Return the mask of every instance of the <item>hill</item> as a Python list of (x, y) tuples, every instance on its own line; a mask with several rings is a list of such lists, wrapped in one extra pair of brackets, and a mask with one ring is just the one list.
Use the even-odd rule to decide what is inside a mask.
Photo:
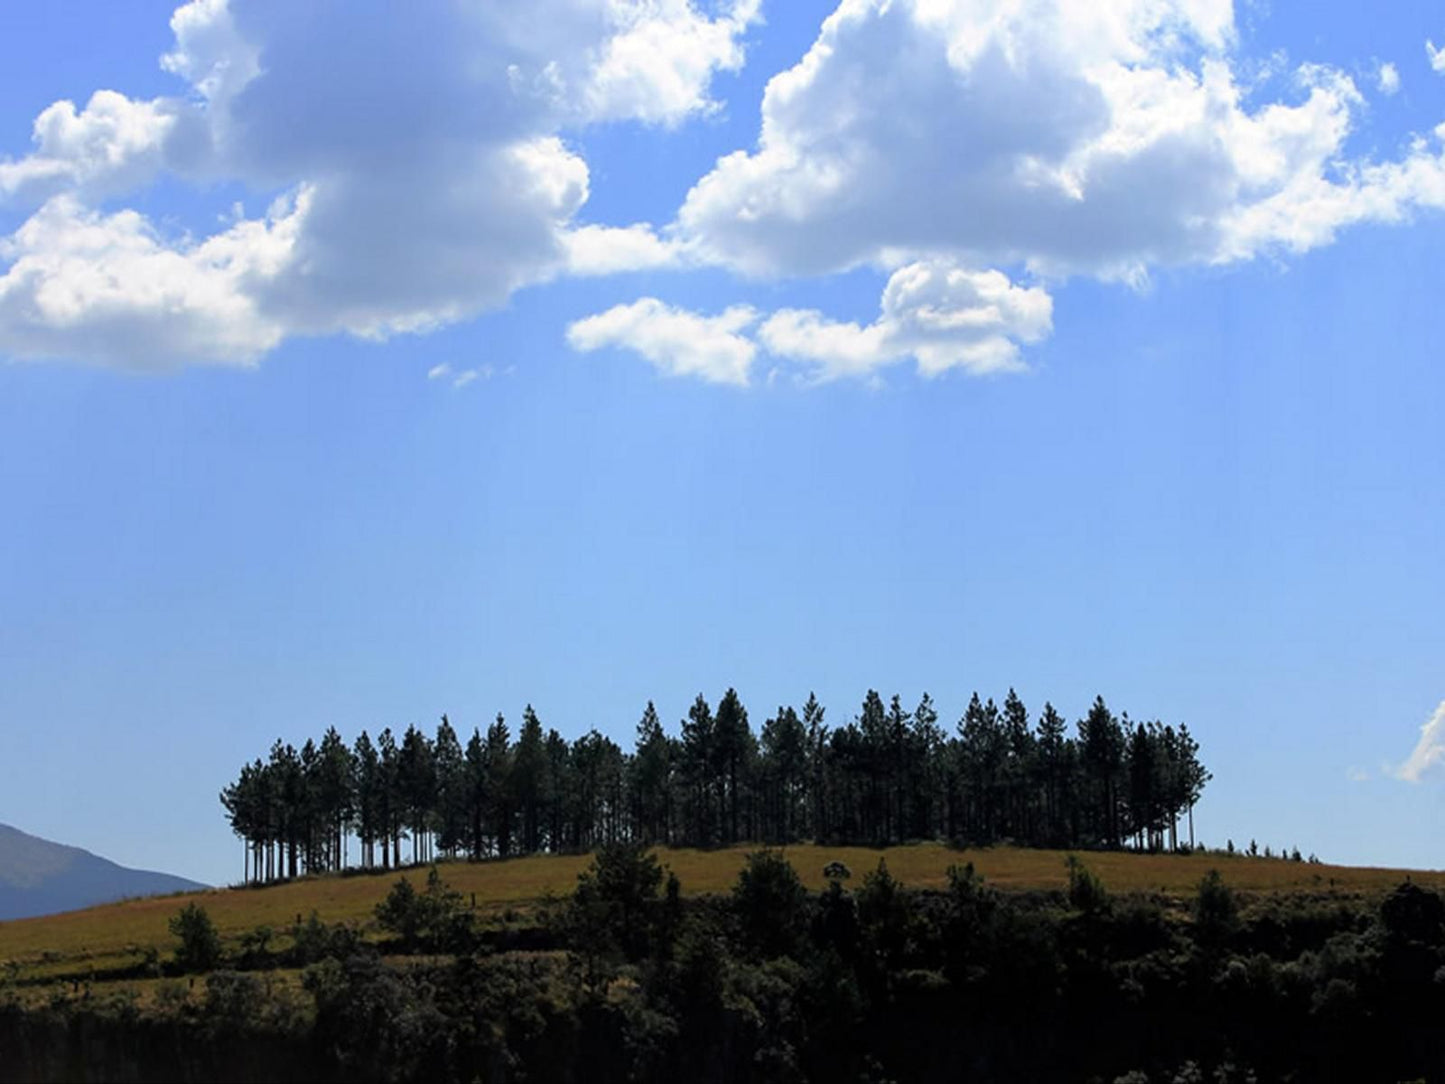
[[(30, 974), (65, 975), (127, 968), (149, 947), (167, 956), (176, 943), (167, 928), (168, 919), (191, 899), (205, 906), (227, 945), (233, 948), (245, 932), (268, 925), (285, 941), (285, 930), (315, 910), (324, 922), (353, 924), (363, 929), (374, 925), (374, 909), (400, 875), (421, 889), (427, 876), (424, 867), (404, 871), (327, 875), (259, 888), (214, 889), (186, 897), (135, 899), (79, 911), (0, 925), (0, 964), (12, 960)], [(1191, 898), (1208, 869), (1219, 868), (1230, 887), (1249, 897), (1308, 895), (1375, 899), (1406, 879), (1445, 890), (1445, 873), (1338, 866), (1218, 854), (1150, 855), (1122, 852), (1082, 852), (1082, 859), (1112, 893), (1139, 892), (1179, 900)], [(1060, 891), (1067, 885), (1066, 852), (1005, 847), (959, 850), (931, 842), (880, 849), (796, 844), (783, 849), (809, 889), (824, 888), (823, 866), (836, 859), (850, 868), (855, 885), (883, 859), (899, 882), (912, 888), (938, 889), (947, 885), (947, 867), (971, 862), (990, 884), (1005, 891)], [(545, 855), (479, 862), (455, 861), (438, 864), (444, 880), (476, 907), (482, 920), (499, 921), (507, 911), (522, 911), (548, 897), (568, 896), (591, 859), (586, 855)], [(660, 860), (677, 874), (687, 897), (730, 892), (751, 845), (715, 850), (659, 849)]]
[(55, 914), (122, 899), (205, 889), (201, 883), (163, 873), (127, 868), (84, 850), (35, 837), (8, 825), (0, 824), (0, 921)]

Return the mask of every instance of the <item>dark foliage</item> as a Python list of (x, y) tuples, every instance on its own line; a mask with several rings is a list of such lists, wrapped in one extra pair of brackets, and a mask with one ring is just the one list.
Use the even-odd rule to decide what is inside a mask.
[[(640, 848), (617, 847), (602, 852), (566, 908), (541, 911), (533, 919), (572, 951), (428, 955), (393, 964), (352, 943), (306, 967), (299, 996), (260, 972), (213, 971), (190, 998), (181, 979), (146, 1012), (122, 1000), (57, 993), (48, 1008), (27, 1010), (0, 997), (0, 1062), (16, 1079), (286, 1079), (384, 1081), (922, 1081), (962, 1079), (990, 1082), (1396, 1081), (1445, 1079), (1445, 1034), (1436, 1025), (1445, 1006), (1445, 900), (1419, 885), (1404, 884), (1376, 905), (1332, 894), (1248, 902), (1234, 895), (1217, 874), (1205, 878), (1193, 902), (1111, 893), (1075, 863), (1070, 893), (997, 893), (969, 867), (954, 869), (944, 892), (910, 891), (881, 863), (851, 891), (835, 879), (822, 894), (802, 893), (782, 854), (756, 852), (731, 896), (683, 902), (660, 865)], [(398, 911), (447, 890), (396, 894)], [(412, 927), (419, 947), (430, 935), (423, 920)], [(317, 942), (337, 935), (318, 923)]]
[(1188, 729), (1116, 716), (1098, 697), (1071, 738), (1064, 719), (1047, 703), (1035, 721), (1012, 689), (1001, 708), (975, 694), (951, 735), (940, 725), (934, 703), (926, 693), (912, 711), (870, 689), (856, 718), (834, 729), (825, 724), (825, 710), (811, 695), (801, 713), (783, 705), (755, 732), (737, 691), (728, 689), (714, 708), (699, 694), (675, 737), (667, 735), (651, 702), (642, 713), (632, 754), (595, 729), (570, 743), (526, 707), (516, 740), (502, 716), (464, 742), (444, 715), (433, 737), (412, 725), (398, 737), (386, 728), (374, 739), (364, 731), (349, 748), (334, 729), (298, 748), (278, 740), (219, 795), (232, 827), (245, 844), (245, 879), (266, 881), (347, 867), (353, 836), (362, 866), (389, 868), (447, 857), (578, 851), (619, 843), (713, 846), (749, 841), (887, 844), (912, 839), (1081, 847), (1181, 848), (1193, 843), (1192, 809), (1210, 778)]

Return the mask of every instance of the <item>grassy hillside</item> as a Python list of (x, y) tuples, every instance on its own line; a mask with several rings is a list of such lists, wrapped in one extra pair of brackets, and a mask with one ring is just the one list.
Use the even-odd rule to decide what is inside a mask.
[[(196, 900), (206, 908), (228, 945), (256, 926), (272, 926), (281, 942), (292, 923), (316, 910), (324, 921), (370, 925), (375, 907), (398, 876), (394, 873), (368, 875), (328, 876), (264, 888), (215, 890), (123, 902), (60, 915), (0, 923), (0, 966), (18, 965), (20, 977), (77, 976), (136, 964), (149, 947), (167, 958), (174, 945), (166, 923), (187, 901)], [(1408, 878), (1445, 889), (1445, 873), (1331, 866), (1261, 859), (1088, 852), (1080, 856), (1112, 893), (1144, 892), (1189, 897), (1208, 869), (1219, 868), (1232, 889), (1254, 894), (1304, 892), (1373, 897)], [(885, 849), (799, 845), (785, 848), (790, 860), (811, 889), (824, 887), (823, 866), (837, 859), (852, 869), (854, 885), (884, 857), (892, 874), (909, 887), (943, 888), (948, 866), (971, 861), (990, 883), (1005, 890), (1060, 889), (1066, 885), (1065, 852), (1003, 848), (960, 851), (932, 843)], [(590, 860), (584, 856), (541, 856), (482, 863), (454, 862), (440, 865), (445, 880), (486, 916), (500, 917), (508, 908), (521, 910), (550, 894), (566, 896)], [(661, 850), (662, 861), (677, 873), (686, 895), (729, 892), (750, 846), (717, 851)], [(426, 870), (414, 869), (403, 874), (421, 888)]]

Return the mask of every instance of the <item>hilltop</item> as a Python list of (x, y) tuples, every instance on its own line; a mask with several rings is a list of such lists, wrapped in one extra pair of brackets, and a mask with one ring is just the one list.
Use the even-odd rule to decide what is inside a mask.
[(845, 1079), (1113, 1080), (1117, 1082), (1440, 1079), (1445, 1043), (1430, 1026), (1443, 1004), (1435, 976), (1445, 969), (1445, 875), (1228, 855), (949, 849), (936, 843), (878, 849), (800, 845), (785, 851), (603, 849), (594, 855), (542, 856), (404, 870), (324, 875), (281, 884), (134, 901), (0, 925), (0, 1064), (24, 1066), (23, 1079), (240, 1079), (313, 1081), (506, 1080), (523, 1066), (530, 1080)]
[[(280, 935), (316, 910), (323, 922), (354, 924), (364, 932), (374, 925), (374, 909), (400, 876), (421, 888), (426, 878), (425, 866), (401, 870), (320, 875), (268, 886), (203, 890), (180, 896), (128, 900), (79, 911), (0, 924), (0, 963), (13, 960), (26, 971), (55, 976), (121, 970), (134, 965), (148, 948), (167, 955), (176, 942), (167, 929), (168, 919), (189, 901), (205, 907), (228, 946), (256, 927), (269, 926)], [(1406, 879), (1445, 890), (1445, 872), (1339, 866), (1198, 852), (1191, 855), (1081, 852), (1081, 856), (1110, 892), (1147, 894), (1177, 900), (1190, 898), (1209, 869), (1220, 869), (1230, 887), (1249, 898), (1309, 894), (1375, 899)], [(1004, 847), (959, 850), (935, 842), (880, 848), (800, 844), (782, 848), (808, 889), (824, 889), (823, 867), (834, 860), (844, 862), (857, 882), (883, 858), (893, 876), (910, 889), (942, 889), (950, 866), (971, 863), (990, 885), (1007, 892), (1063, 890), (1067, 885), (1066, 852)], [(437, 864), (442, 876), (486, 921), (509, 911), (522, 913), (547, 898), (569, 896), (590, 855), (541, 855), (479, 862), (445, 861)], [(658, 848), (659, 860), (677, 874), (685, 895), (696, 897), (730, 892), (752, 844), (714, 850)]]

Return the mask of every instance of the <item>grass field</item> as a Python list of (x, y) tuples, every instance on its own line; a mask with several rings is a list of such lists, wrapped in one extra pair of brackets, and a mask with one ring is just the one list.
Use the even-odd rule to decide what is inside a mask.
[[(167, 930), (168, 919), (192, 899), (204, 906), (228, 944), (256, 926), (271, 925), (284, 945), (284, 931), (315, 909), (326, 923), (371, 924), (375, 907), (399, 875), (395, 873), (317, 877), (265, 888), (229, 889), (128, 901), (60, 915), (0, 923), (0, 967), (12, 964), (22, 978), (71, 977), (134, 965), (150, 947), (166, 959), (176, 943)], [(1334, 866), (1205, 854), (1187, 856), (1089, 852), (1079, 856), (1112, 893), (1146, 892), (1188, 898), (1208, 869), (1219, 868), (1230, 887), (1253, 896), (1300, 892), (1376, 896), (1407, 878), (1445, 890), (1445, 873)], [(945, 887), (948, 866), (972, 862), (988, 882), (1004, 890), (1059, 889), (1066, 885), (1066, 852), (1004, 848), (959, 851), (934, 843), (880, 849), (795, 845), (785, 851), (805, 883), (816, 890), (824, 887), (823, 866), (837, 859), (851, 868), (855, 887), (882, 856), (896, 879), (913, 888)], [(508, 909), (524, 910), (549, 895), (567, 896), (590, 859), (585, 856), (540, 856), (479, 863), (441, 863), (442, 877), (486, 917), (499, 920)], [(661, 861), (677, 873), (686, 896), (729, 892), (750, 846), (714, 851), (660, 849)], [(427, 871), (415, 868), (403, 874), (421, 888)]]

